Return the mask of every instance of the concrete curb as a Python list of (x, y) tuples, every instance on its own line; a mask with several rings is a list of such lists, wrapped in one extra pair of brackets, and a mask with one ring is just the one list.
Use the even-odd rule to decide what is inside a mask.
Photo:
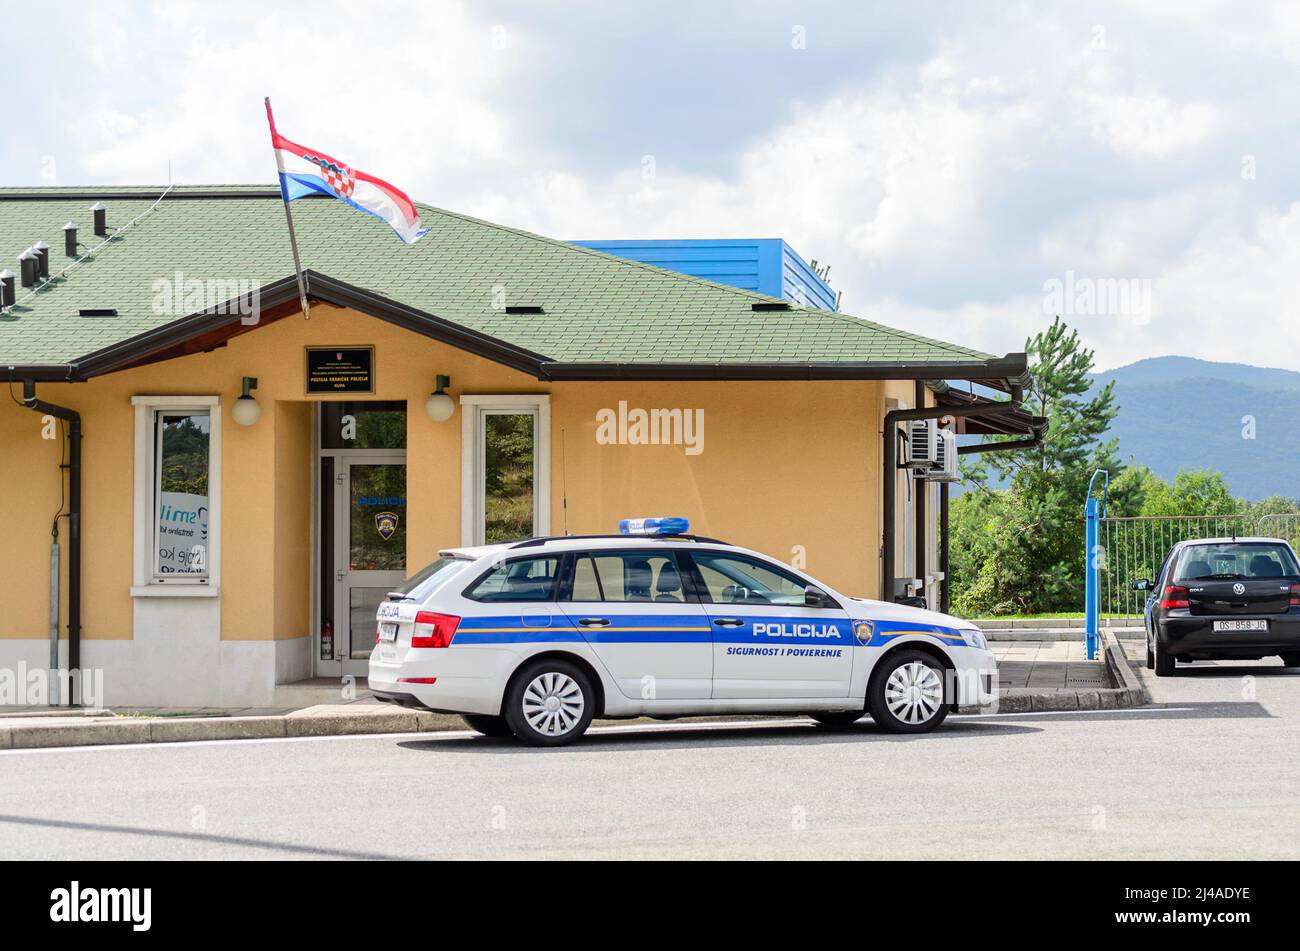
[[(1076, 710), (1107, 710), (1129, 708), (1149, 705), (1152, 701), (1149, 693), (1129, 664), (1124, 650), (1112, 630), (1102, 630), (1101, 635), (1102, 659), (1113, 687), (1045, 692), (1022, 692), (1002, 694), (999, 698), (995, 713), (1054, 712)], [(993, 712), (983, 708), (961, 708), (962, 713)]]
[(1109, 629), (1105, 629), (1100, 632), (1105, 661), (1113, 682), (1117, 684), (1119, 689), (1130, 695), (1135, 701), (1129, 705), (1138, 706), (1153, 703), (1150, 693), (1137, 673), (1133, 670), (1123, 646), (1119, 644), (1114, 632)]
[[(983, 631), (987, 640), (993, 642), (1043, 641), (1047, 642), (1066, 641), (1082, 641), (1085, 633), (1081, 627), (1077, 629), (1036, 629), (990, 630)], [(1115, 628), (1111, 629), (1116, 636), (1125, 639), (1139, 639), (1145, 635), (1142, 628)]]
[[(994, 618), (978, 619), (972, 618), (971, 621), (987, 634), (991, 632), (1041, 629), (1046, 630), (1072, 630), (1080, 633), (1086, 626), (1086, 620), (1082, 618), (1026, 618), (1004, 619)], [(1141, 616), (1131, 617), (1117, 617), (1106, 619), (1107, 624), (1116, 627), (1141, 626), (1142, 620)]]
[(460, 717), (412, 711), (390, 712), (385, 711), (342, 714), (230, 717), (143, 718), (56, 725), (27, 724), (8, 728), (0, 722), (0, 749), (31, 749), (96, 745), (114, 745), (348, 735), (375, 733), (439, 732), (466, 728)]

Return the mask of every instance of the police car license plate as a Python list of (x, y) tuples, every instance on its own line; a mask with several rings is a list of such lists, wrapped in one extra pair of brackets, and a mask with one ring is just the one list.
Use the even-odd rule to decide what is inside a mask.
[(398, 625), (396, 622), (380, 622), (379, 627), (379, 640), (382, 642), (393, 642), (397, 639)]
[(1268, 630), (1268, 621), (1264, 619), (1243, 619), (1241, 620), (1218, 620), (1213, 622), (1213, 631), (1218, 632), (1227, 632), (1250, 631), (1255, 632)]

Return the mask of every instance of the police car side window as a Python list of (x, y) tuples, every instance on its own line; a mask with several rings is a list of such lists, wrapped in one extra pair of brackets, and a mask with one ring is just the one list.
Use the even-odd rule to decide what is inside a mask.
[(581, 601), (681, 603), (685, 601), (681, 578), (672, 554), (662, 551), (619, 551), (584, 554), (575, 562), (572, 601)]
[(749, 558), (713, 552), (691, 552), (704, 582), (709, 600), (720, 604), (773, 604), (804, 607), (806, 582), (794, 575)]
[(603, 597), (595, 568), (590, 555), (578, 555), (575, 561), (571, 596), (570, 601), (602, 601)]
[(559, 561), (558, 557), (536, 557), (507, 561), (497, 565), (466, 591), (465, 596), (477, 601), (497, 603), (542, 602), (552, 600)]

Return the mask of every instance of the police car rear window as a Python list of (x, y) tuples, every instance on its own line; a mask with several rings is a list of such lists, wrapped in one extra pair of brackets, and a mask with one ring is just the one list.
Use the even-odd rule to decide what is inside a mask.
[(500, 603), (541, 602), (553, 600), (559, 561), (559, 557), (537, 557), (510, 560), (497, 565), (465, 592), (465, 597), (482, 602)]
[(400, 586), (392, 590), (396, 593), (400, 593), (413, 600), (423, 601), (438, 587), (455, 574), (458, 569), (468, 564), (470, 560), (462, 558), (441, 557), (407, 580)]

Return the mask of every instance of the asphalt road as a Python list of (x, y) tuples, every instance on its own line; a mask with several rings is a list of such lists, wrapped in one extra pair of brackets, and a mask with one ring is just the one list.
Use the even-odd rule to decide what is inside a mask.
[(952, 718), (935, 734), (904, 738), (879, 733), (867, 719), (848, 732), (829, 732), (798, 719), (703, 728), (686, 724), (600, 729), (575, 748), (539, 751), (465, 734), (279, 740), (0, 752), (0, 856), (8, 858), (752, 857), (949, 858), (1296, 858), (1300, 848), (1300, 676), (1269, 662), (1199, 664), (1153, 686), (1166, 709)]

